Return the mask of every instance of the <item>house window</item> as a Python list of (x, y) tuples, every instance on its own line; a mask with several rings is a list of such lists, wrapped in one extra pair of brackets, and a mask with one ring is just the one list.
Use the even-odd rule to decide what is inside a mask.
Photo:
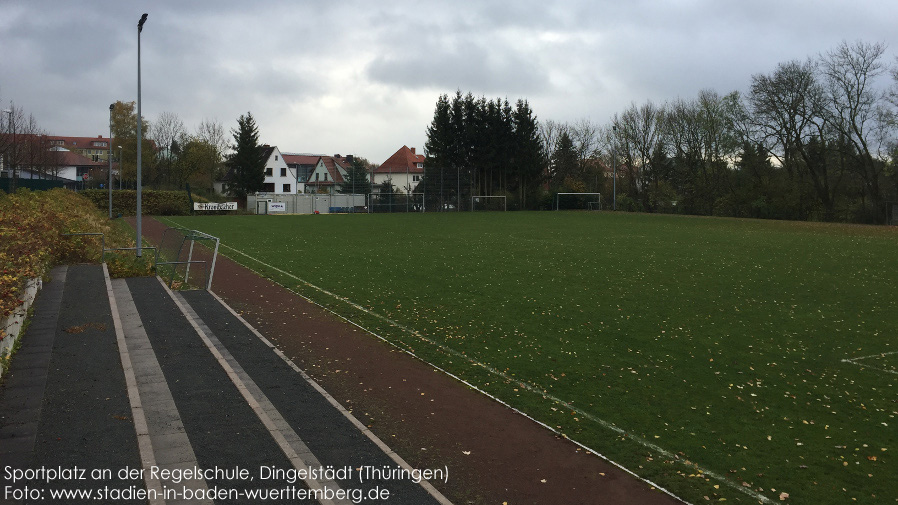
[(282, 177), (286, 177), (287, 175), (287, 168), (283, 167), (282, 167), (280, 171), (281, 178)]
[(419, 175), (414, 175), (412, 179), (414, 183), (415, 182), (419, 182), (421, 180), (421, 176)]
[(328, 179), (328, 175), (326, 172), (324, 175), (324, 181), (326, 182)]
[(423, 163), (417, 163), (417, 168), (423, 168)]
[(319, 173), (316, 172), (315, 175), (315, 181), (318, 182), (319, 180)]
[(283, 192), (286, 193), (290, 193), (291, 191), (291, 184), (283, 184)]
[(275, 187), (274, 183), (265, 183), (264, 182), (262, 191), (267, 193), (271, 193), (275, 192)]
[(279, 156), (275, 155), (275, 161), (278, 161), (278, 157)]
[(272, 176), (273, 174), (273, 170), (271, 167), (267, 167), (265, 170), (265, 175), (268, 176)]

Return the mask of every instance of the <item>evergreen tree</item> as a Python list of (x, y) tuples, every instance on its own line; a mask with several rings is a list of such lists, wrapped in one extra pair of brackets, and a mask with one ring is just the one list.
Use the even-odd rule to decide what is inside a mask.
[(369, 177), (368, 167), (363, 158), (353, 157), (353, 161), (347, 172), (346, 176), (338, 191), (343, 194), (371, 194), (371, 184)]
[(532, 204), (536, 204), (540, 183), (544, 181), (543, 169), (546, 157), (539, 134), (539, 125), (526, 100), (518, 100), (514, 111), (510, 113), (513, 120), (513, 137), (512, 144), (514, 164), (518, 181), (520, 198), (520, 208), (528, 208), (528, 201)]
[(427, 130), (427, 139), (425, 143), (425, 151), (426, 155), (424, 180), (426, 185), (425, 191), (428, 201), (424, 203), (428, 209), (435, 208), (444, 209), (446, 190), (449, 186), (448, 177), (450, 162), (451, 129), (450, 116), (450, 106), (448, 95), (444, 94), (438, 98), (433, 119)]
[(574, 182), (579, 180), (578, 176), (578, 163), (579, 159), (571, 138), (566, 131), (561, 134), (555, 151), (552, 156), (552, 182), (553, 190), (558, 191), (566, 190), (568, 191), (579, 192)]
[(227, 186), (228, 190), (240, 199), (245, 201), (247, 194), (262, 191), (265, 176), (264, 172), (265, 164), (264, 149), (259, 143), (259, 133), (254, 119), (249, 111), (245, 116), (241, 115), (238, 119), (238, 128), (232, 132), (235, 143), (233, 147), (234, 151), (228, 159), (228, 164), (232, 171), (232, 176)]

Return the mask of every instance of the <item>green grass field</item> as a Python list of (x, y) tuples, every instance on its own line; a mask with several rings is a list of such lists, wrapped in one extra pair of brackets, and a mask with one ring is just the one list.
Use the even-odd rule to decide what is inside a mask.
[(221, 237), (223, 253), (410, 350), (689, 501), (819, 503), (881, 503), (898, 501), (898, 254), (898, 230), (893, 228), (687, 217), (575, 212), (198, 217), (167, 220)]

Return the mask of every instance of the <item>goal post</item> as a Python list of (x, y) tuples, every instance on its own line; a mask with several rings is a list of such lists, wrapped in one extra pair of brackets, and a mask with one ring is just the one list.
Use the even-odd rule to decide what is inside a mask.
[[(503, 195), (473, 195), (471, 198), (471, 211), (479, 210), (494, 211), (507, 211), (507, 198)], [(480, 204), (479, 209), (478, 204)]]
[(560, 210), (562, 201), (569, 202), (565, 208), (568, 209), (573, 209), (594, 210), (593, 206), (600, 210), (601, 206), (601, 193), (556, 193), (555, 200), (554, 210)]
[(367, 201), (368, 213), (395, 213), (424, 212), (424, 193), (406, 193), (402, 192), (386, 193), (373, 192), (367, 195)]

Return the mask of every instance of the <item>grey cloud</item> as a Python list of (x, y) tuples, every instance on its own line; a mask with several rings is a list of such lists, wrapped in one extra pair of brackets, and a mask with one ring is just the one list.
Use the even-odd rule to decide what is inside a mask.
[(489, 42), (462, 41), (453, 47), (443, 47), (438, 43), (422, 50), (404, 52), (396, 51), (401, 54), (377, 57), (366, 68), (367, 76), (377, 82), (409, 88), (433, 88), (449, 91), (457, 89), (469, 90), (479, 94), (510, 94), (533, 93), (545, 90), (548, 85), (547, 70), (543, 68), (533, 59), (511, 48), (491, 46)]

